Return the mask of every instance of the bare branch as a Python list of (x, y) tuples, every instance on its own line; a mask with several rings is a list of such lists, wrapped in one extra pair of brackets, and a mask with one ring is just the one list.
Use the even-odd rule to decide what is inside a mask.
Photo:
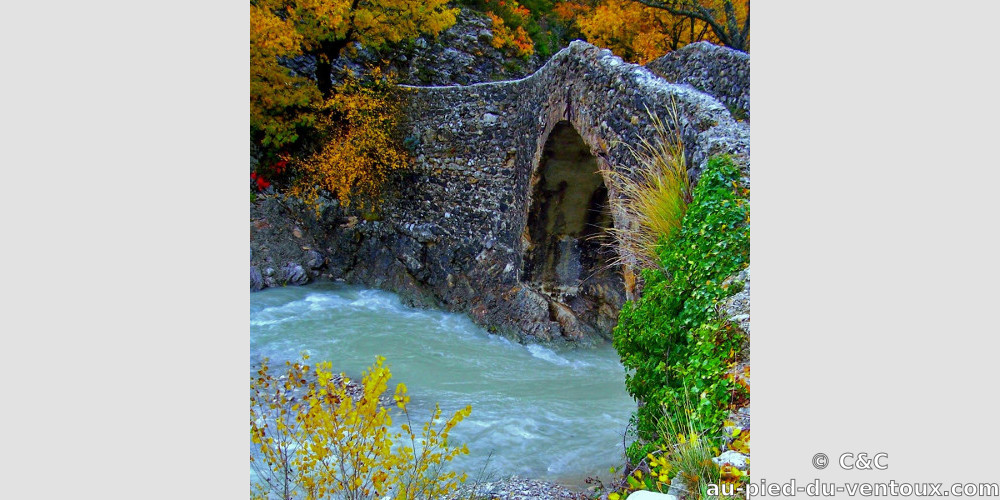
[[(732, 0), (724, 0), (723, 7), (724, 21), (720, 20), (715, 9), (705, 7), (696, 1), (688, 0), (631, 0), (646, 6), (664, 10), (673, 15), (685, 17), (702, 21), (708, 25), (722, 44), (729, 47), (744, 51), (748, 50), (747, 41), (749, 30), (749, 11), (742, 31), (738, 26), (738, 17)], [(746, 6), (749, 8), (749, 1)]]

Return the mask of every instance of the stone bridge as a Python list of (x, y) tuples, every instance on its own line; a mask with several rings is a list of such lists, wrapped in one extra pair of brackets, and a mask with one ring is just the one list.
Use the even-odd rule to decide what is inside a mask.
[[(699, 42), (644, 67), (626, 63), (609, 52), (576, 40), (533, 74), (520, 80), (447, 87), (407, 87), (406, 142), (415, 159), (413, 168), (388, 185), (380, 218), (358, 218), (330, 203), (320, 217), (302, 219), (323, 257), (323, 275), (399, 292), (411, 303), (465, 312), (489, 330), (523, 338), (552, 339), (609, 336), (626, 295), (621, 269), (608, 245), (608, 227), (625, 228), (625, 223), (608, 206), (617, 196), (612, 172), (629, 176), (636, 165), (628, 147), (653, 134), (648, 111), (665, 118), (674, 102), (691, 174), (695, 180), (709, 155), (730, 153), (749, 179), (749, 124), (732, 116), (749, 117), (749, 55)], [(269, 257), (252, 253), (252, 269), (262, 270)], [(669, 75), (674, 84), (650, 70)]]

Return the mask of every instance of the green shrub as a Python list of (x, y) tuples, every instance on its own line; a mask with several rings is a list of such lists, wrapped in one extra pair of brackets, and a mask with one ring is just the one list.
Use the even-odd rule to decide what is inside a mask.
[(693, 412), (686, 403), (681, 411), (668, 411), (660, 421), (658, 431), (667, 443), (661, 447), (662, 453), (657, 456), (651, 454), (647, 456), (650, 462), (650, 466), (654, 471), (658, 466), (663, 476), (663, 469), (669, 472), (670, 484), (675, 485), (682, 491), (691, 492), (700, 492), (707, 484), (719, 484), (722, 479), (720, 467), (711, 459), (718, 454), (717, 443), (708, 436), (698, 434), (693, 419)]
[(258, 479), (251, 482), (251, 498), (263, 499), (278, 496), (286, 500), (301, 497), (309, 499), (338, 498), (348, 500), (441, 498), (455, 492), (467, 475), (442, 469), (458, 455), (469, 454), (467, 445), (447, 442), (451, 430), (472, 412), (468, 405), (445, 420), (438, 405), (420, 431), (413, 429), (408, 408), (409, 398), (404, 384), (397, 384), (392, 399), (405, 421), (399, 433), (392, 426), (392, 417), (382, 399), (392, 375), (381, 356), (363, 375), (357, 402), (352, 396), (348, 379), (333, 372), (329, 361), (307, 366), (308, 355), (299, 362), (287, 362), (285, 371), (271, 370), (266, 359), (251, 377), (250, 404), (251, 467)]
[(749, 258), (749, 208), (746, 198), (747, 191), (740, 186), (740, 171), (727, 156), (710, 158), (696, 187), (679, 231), (658, 247), (661, 268), (643, 270), (644, 290), (641, 298), (625, 304), (614, 332), (614, 344), (627, 370), (626, 388), (641, 404), (632, 419), (638, 439), (628, 450), (629, 460), (638, 461), (664, 442), (656, 425), (666, 414), (684, 412), (684, 401), (690, 401), (691, 430), (699, 434), (720, 428), (736, 385), (725, 375), (741, 344), (741, 331), (717, 317), (717, 306), (722, 299), (736, 291), (735, 287), (723, 284), (724, 280), (746, 266)]
[[(718, 454), (717, 441), (708, 436), (702, 435), (695, 431), (690, 403), (686, 401), (679, 412), (677, 408), (665, 412), (663, 417), (657, 424), (657, 431), (662, 440), (655, 450), (646, 454), (643, 461), (632, 464), (631, 473), (625, 473), (614, 492), (609, 494), (608, 500), (620, 500), (627, 497), (631, 492), (641, 490), (666, 493), (675, 488), (683, 492), (696, 495), (711, 484), (720, 484), (728, 478), (723, 477), (722, 470), (712, 459)], [(703, 495), (697, 498), (707, 497)]]

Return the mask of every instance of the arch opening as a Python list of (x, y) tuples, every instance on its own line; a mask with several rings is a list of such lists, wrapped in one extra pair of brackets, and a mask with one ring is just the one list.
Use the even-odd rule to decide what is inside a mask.
[(523, 281), (571, 310), (580, 322), (581, 333), (596, 333), (608, 336), (617, 319), (617, 313), (624, 299), (624, 288), (618, 268), (614, 264), (613, 249), (606, 244), (613, 239), (608, 231), (613, 225), (608, 199), (608, 189), (600, 172), (597, 158), (569, 122), (561, 121), (555, 125), (544, 146), (532, 183), (533, 187), (525, 234), (527, 240), (524, 253)]

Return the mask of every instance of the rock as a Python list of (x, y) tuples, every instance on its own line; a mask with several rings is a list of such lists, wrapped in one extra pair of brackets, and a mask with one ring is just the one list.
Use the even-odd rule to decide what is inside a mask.
[(399, 258), (411, 273), (416, 273), (423, 269), (423, 265), (421, 263), (417, 258), (410, 254), (403, 254), (399, 256)]
[[(337, 218), (340, 211), (323, 199), (319, 200), (322, 216), (318, 215), (316, 211), (297, 200), (276, 195), (258, 197), (258, 201), (250, 206), (251, 224), (250, 248), (251, 252), (251, 267), (256, 269), (261, 278), (259, 282), (251, 280), (251, 292), (268, 287), (305, 284), (322, 275), (326, 265), (326, 256), (316, 249), (321, 247), (313, 236), (318, 232), (317, 228), (331, 226), (327, 217)], [(343, 252), (348, 252), (349, 248), (343, 248)]]
[(674, 495), (648, 491), (635, 491), (627, 496), (625, 500), (678, 500), (678, 497)]
[[(537, 69), (544, 62), (536, 54), (526, 59), (509, 57), (501, 50), (493, 47), (492, 21), (484, 14), (468, 8), (462, 8), (456, 18), (456, 23), (429, 41), (428, 37), (418, 37), (410, 44), (400, 44), (386, 53), (357, 46), (345, 51), (345, 55), (333, 62), (333, 75), (340, 75), (344, 69), (359, 74), (365, 74), (370, 66), (379, 66), (383, 72), (394, 73), (402, 84), (439, 86), (462, 85), (524, 77)], [(296, 74), (312, 78), (315, 74), (315, 62), (310, 57), (299, 57), (280, 61)]]
[(703, 41), (687, 45), (647, 64), (646, 67), (670, 81), (687, 84), (720, 100), (732, 110), (738, 119), (750, 119), (750, 57), (747, 53), (716, 45)]
[(681, 483), (680, 481), (675, 481), (671, 483), (671, 484), (668, 490), (667, 495), (673, 496), (676, 498), (682, 498), (683, 494)]
[(469, 498), (484, 498), (502, 500), (539, 500), (543, 499), (560, 500), (584, 500), (589, 497), (583, 493), (575, 491), (555, 483), (522, 478), (515, 476), (506, 479), (481, 483), (469, 482), (457, 492), (447, 497), (448, 500), (455, 500)]
[(721, 466), (728, 463), (740, 470), (747, 470), (747, 463), (748, 456), (732, 450), (724, 451), (720, 456), (711, 459), (717, 464)]
[(305, 258), (304, 258), (306, 266), (314, 270), (322, 268), (324, 261), (323, 255), (314, 250), (308, 250), (305, 254)]
[(256, 291), (260, 290), (264, 287), (263, 278), (259, 269), (255, 267), (251, 266), (250, 269), (250, 291)]
[(409, 224), (398, 228), (400, 232), (412, 238), (421, 243), (435, 242), (440, 238), (434, 231), (440, 231), (440, 228), (431, 224), (423, 224), (417, 225), (413, 224)]
[(583, 271), (581, 263), (581, 249), (576, 238), (565, 236), (558, 241), (558, 250), (559, 260), (556, 264), (556, 271), (558, 284), (564, 287), (574, 287), (578, 285)]
[(309, 283), (309, 278), (302, 266), (296, 263), (289, 262), (286, 266), (282, 268), (282, 271), (285, 276), (285, 282), (290, 285), (303, 285)]
[(587, 325), (582, 325), (576, 316), (569, 307), (555, 300), (550, 300), (549, 305), (550, 315), (560, 326), (564, 336), (573, 339), (581, 339), (592, 333)]
[(438, 35), (433, 43), (429, 43), (422, 37), (418, 38), (411, 51), (404, 54), (406, 61), (398, 58), (390, 63), (405, 84), (444, 86), (458, 84), (463, 85), (524, 77), (537, 69), (544, 62), (536, 54), (526, 59), (509, 57), (493, 46), (492, 21), (486, 15), (470, 9), (462, 8), (458, 15), (455, 24)]
[(722, 306), (723, 315), (738, 326), (742, 330), (750, 335), (750, 270), (749, 266), (735, 276), (729, 278), (722, 283), (725, 285), (734, 285), (742, 283), (741, 289), (736, 293), (724, 300)]

